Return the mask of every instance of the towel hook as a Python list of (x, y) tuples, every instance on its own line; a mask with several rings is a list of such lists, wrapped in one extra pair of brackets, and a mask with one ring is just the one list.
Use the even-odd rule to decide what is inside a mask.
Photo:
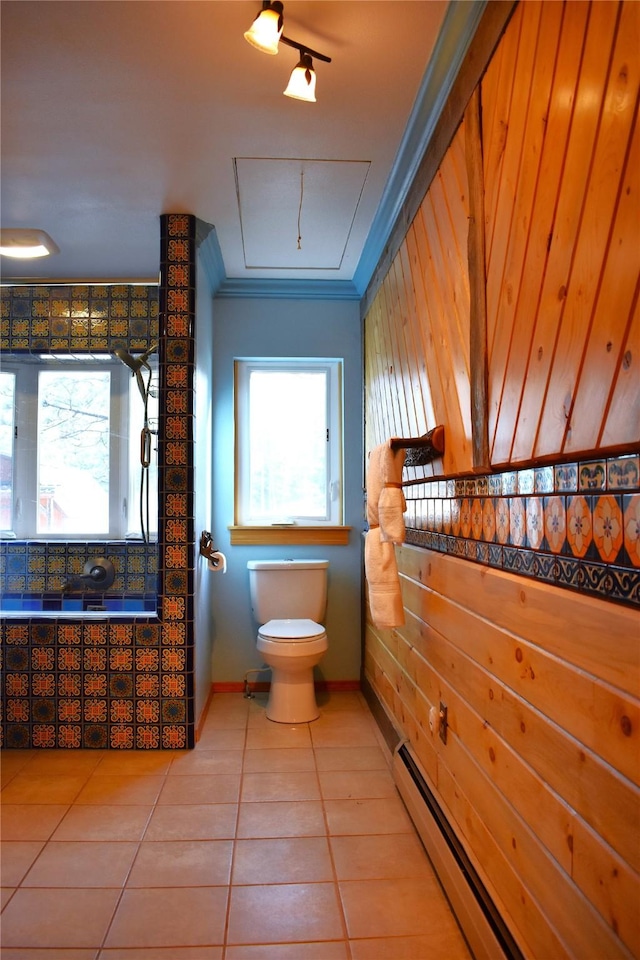
[(404, 466), (423, 466), (442, 456), (445, 448), (445, 434), (443, 425), (439, 425), (419, 438), (391, 438), (388, 443), (393, 451), (404, 449), (408, 451), (405, 457)]

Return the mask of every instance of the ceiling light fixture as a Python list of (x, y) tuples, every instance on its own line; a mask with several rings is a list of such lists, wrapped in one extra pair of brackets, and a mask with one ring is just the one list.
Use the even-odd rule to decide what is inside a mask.
[(33, 259), (59, 253), (59, 249), (47, 233), (39, 229), (19, 228), (0, 229), (0, 255), (21, 259)]
[(283, 4), (279, 0), (275, 0), (271, 3), (267, 0), (253, 22), (249, 30), (244, 33), (244, 38), (252, 45), (262, 52), (272, 55), (278, 54), (278, 43), (281, 38), (283, 26)]
[(316, 102), (315, 92), (316, 78), (312, 58), (314, 58), (330, 63), (330, 58), (302, 44), (283, 35), (283, 3), (278, 0), (263, 0), (261, 10), (257, 15), (250, 29), (244, 33), (245, 40), (262, 52), (273, 55), (277, 54), (281, 42), (298, 50), (301, 58), (293, 71), (283, 95), (308, 102)]
[(294, 99), (303, 100), (309, 102), (316, 102), (315, 92), (316, 82), (316, 77), (311, 56), (307, 53), (301, 51), (301, 56), (297, 65), (293, 70), (286, 89), (284, 91), (284, 95)]

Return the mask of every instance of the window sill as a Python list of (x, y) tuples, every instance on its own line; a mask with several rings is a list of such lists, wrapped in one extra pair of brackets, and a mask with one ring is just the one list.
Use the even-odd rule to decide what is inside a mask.
[(337, 545), (348, 545), (351, 527), (347, 526), (234, 526), (229, 527), (231, 545)]

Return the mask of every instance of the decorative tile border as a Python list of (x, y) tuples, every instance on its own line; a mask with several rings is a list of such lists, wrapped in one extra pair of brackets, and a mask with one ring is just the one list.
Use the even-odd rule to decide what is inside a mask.
[[(146, 544), (135, 541), (97, 541), (81, 542), (0, 540), (0, 594), (5, 598), (27, 596), (32, 600), (51, 599), (48, 594), (60, 595), (67, 579), (82, 574), (86, 561), (93, 557), (107, 557), (114, 565), (116, 575), (108, 595), (124, 600), (128, 598), (155, 598), (157, 591), (157, 564), (158, 549), (155, 543)], [(96, 596), (94, 591), (86, 592), (74, 589), (72, 597), (79, 601), (90, 600)]]
[(195, 542), (193, 504), (193, 359), (195, 303), (195, 217), (171, 213), (161, 217), (161, 280), (159, 294), (156, 288), (125, 286), (12, 287), (2, 289), (0, 347), (4, 351), (105, 351), (121, 344), (134, 353), (159, 342), (160, 368), (158, 587), (158, 616), (97, 620), (38, 618), (3, 619), (0, 629), (4, 662), (2, 729), (5, 747), (148, 749), (178, 749), (194, 745), (193, 643)]
[(8, 286), (0, 290), (0, 349), (3, 353), (110, 352), (117, 346), (123, 346), (129, 351), (138, 352), (147, 348), (158, 339), (158, 288), (145, 285), (117, 285)]
[(432, 481), (405, 487), (407, 542), (616, 601), (640, 607), (640, 455), (631, 455), (586, 462), (507, 472), (490, 476)]

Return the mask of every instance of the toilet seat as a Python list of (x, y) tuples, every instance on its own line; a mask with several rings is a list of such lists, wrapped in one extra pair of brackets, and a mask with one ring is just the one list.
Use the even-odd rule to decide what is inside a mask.
[(325, 636), (325, 630), (323, 626), (310, 619), (273, 619), (259, 627), (258, 636), (275, 643), (281, 642), (289, 645), (296, 642), (307, 643), (311, 640), (318, 639)]

